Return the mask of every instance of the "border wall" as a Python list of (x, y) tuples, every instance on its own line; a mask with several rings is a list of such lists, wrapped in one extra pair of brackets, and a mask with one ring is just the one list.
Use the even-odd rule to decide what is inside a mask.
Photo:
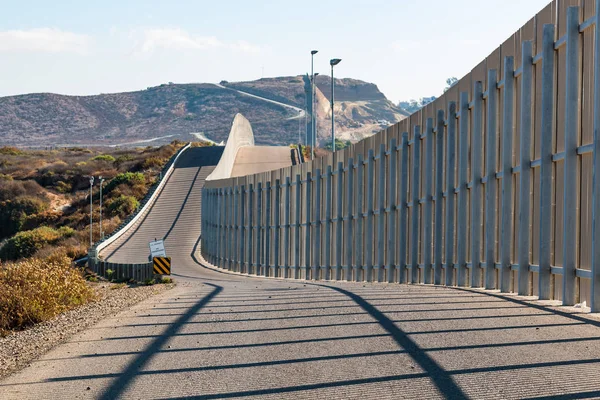
[(436, 284), (479, 287), (561, 300), (567, 306), (586, 300), (594, 312), (600, 311), (600, 220), (600, 181), (594, 181), (594, 171), (600, 171), (600, 41), (599, 18), (600, 0), (554, 0), (442, 96), (399, 123), (344, 150), (306, 164), (249, 176), (208, 182), (203, 191), (203, 257), (213, 265), (241, 273), (292, 278)]

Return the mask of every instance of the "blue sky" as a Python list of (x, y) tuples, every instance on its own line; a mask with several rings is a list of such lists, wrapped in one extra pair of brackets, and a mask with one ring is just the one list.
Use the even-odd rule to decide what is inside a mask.
[(0, 96), (37, 92), (51, 92), (82, 95), (137, 90), (171, 81), (179, 83), (249, 80), (272, 76), (297, 75), (310, 71), (310, 49), (319, 49), (315, 59), (315, 71), (329, 75), (329, 58), (339, 58), (343, 60), (336, 68), (336, 77), (351, 77), (375, 83), (393, 101), (440, 94), (448, 76), (461, 77), (547, 4), (550, 0), (427, 0), (358, 0), (284, 1), (124, 0), (83, 1), (1, 0), (3, 17), (0, 22)]

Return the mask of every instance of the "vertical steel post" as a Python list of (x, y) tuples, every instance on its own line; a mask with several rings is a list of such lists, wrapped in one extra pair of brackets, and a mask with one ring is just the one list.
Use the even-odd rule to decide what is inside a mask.
[[(597, 173), (593, 173), (592, 210), (592, 231), (591, 268), (592, 272), (591, 287), (591, 300), (590, 302), (591, 312), (595, 313), (600, 312), (600, 178)], [(593, 172), (600, 171), (600, 0), (596, 0), (595, 5), (596, 5), (594, 55), (594, 133)]]
[(364, 244), (363, 231), (363, 209), (364, 177), (364, 163), (363, 154), (358, 154), (357, 171), (356, 204), (356, 224), (355, 245), (354, 276), (354, 281), (357, 282), (361, 280), (360, 274), (363, 269), (364, 264), (363, 261), (363, 248)]
[(304, 278), (309, 279), (311, 263), (311, 235), (312, 223), (311, 218), (312, 196), (312, 174), (309, 172), (307, 172), (306, 184), (305, 193), (305, 217), (306, 226), (305, 224), (304, 251)]
[(398, 263), (397, 261), (399, 272), (398, 271), (399, 283), (406, 283), (406, 274), (408, 245), (407, 234), (408, 230), (407, 221), (409, 209), (407, 205), (408, 201), (408, 187), (409, 171), (408, 156), (409, 158), (408, 132), (403, 132), (401, 142), (401, 176), (399, 200), (399, 245)]
[(485, 289), (495, 289), (495, 263), (496, 233), (497, 181), (496, 177), (497, 161), (497, 71), (493, 69), (488, 71), (487, 83), (486, 118), (487, 127), (486, 128), (487, 135), (486, 142), (486, 174), (487, 180), (485, 190), (486, 199), (485, 220), (486, 225), (485, 236), (485, 258), (486, 262), (485, 277)]
[(378, 199), (378, 212), (379, 210), (378, 221), (377, 248), (377, 282), (382, 282), (385, 269), (385, 247), (386, 243), (385, 234), (385, 220), (386, 214), (385, 207), (386, 187), (385, 189), (386, 148), (385, 144), (381, 142), (379, 156), (378, 192), (379, 190)]
[(504, 57), (504, 81), (503, 106), (502, 169), (501, 227), (500, 246), (500, 288), (501, 292), (510, 292), (511, 258), (511, 246), (513, 235), (513, 230), (512, 226), (513, 219), (512, 215), (513, 201), (513, 181), (512, 170), (514, 119), (513, 111), (514, 95), (514, 57)]
[(442, 284), (443, 240), (443, 204), (444, 182), (444, 135), (445, 129), (444, 110), (438, 110), (437, 114), (436, 129), (436, 155), (436, 178), (435, 201), (435, 219), (434, 246), (435, 250), (434, 255), (434, 271), (433, 282), (436, 286)]
[(348, 173), (346, 181), (346, 220), (345, 249), (346, 253), (345, 256), (346, 260), (345, 271), (345, 275), (344, 279), (347, 281), (351, 281), (352, 272), (353, 238), (353, 202), (355, 194), (353, 185), (354, 173), (354, 163), (352, 157), (348, 161)]
[[(387, 218), (387, 282), (390, 283), (395, 282), (396, 260), (396, 225), (397, 207), (396, 203), (397, 167), (397, 139), (393, 138), (390, 143), (390, 155), (388, 167), (388, 196), (387, 203), (389, 208), (389, 212)], [(362, 183), (359, 179), (359, 185)]]
[(261, 180), (257, 184), (257, 219), (256, 228), (257, 232), (256, 237), (256, 265), (254, 271), (254, 275), (262, 275), (262, 269), (264, 266), (264, 240), (263, 236), (264, 232), (263, 217), (263, 186)]
[(331, 280), (331, 249), (332, 245), (331, 241), (332, 231), (332, 167), (328, 164), (326, 171), (325, 207), (325, 253), (324, 258), (325, 256), (324, 264), (325, 262), (324, 280)]
[(425, 201), (423, 210), (424, 214), (423, 219), (424, 224), (423, 229), (424, 236), (423, 251), (423, 261), (424, 265), (423, 274), (423, 283), (428, 284), (432, 283), (431, 278), (432, 272), (432, 239), (433, 223), (432, 219), (433, 203), (433, 147), (434, 143), (433, 128), (433, 119), (429, 117), (426, 121), (426, 128), (425, 173)]
[(226, 193), (225, 201), (226, 215), (226, 262), (224, 265), (227, 270), (231, 270), (232, 260), (232, 209), (233, 211), (232, 202), (232, 188), (226, 188)]
[(232, 227), (233, 233), (232, 256), (231, 265), (230, 269), (237, 272), (237, 267), (239, 259), (239, 247), (238, 243), (239, 229), (239, 187), (234, 185), (233, 190), (233, 222)]
[(468, 239), (467, 232), (467, 218), (468, 176), (469, 146), (468, 140), (469, 138), (469, 92), (460, 92), (459, 143), (459, 172), (458, 191), (457, 224), (457, 280), (456, 285), (460, 287), (466, 286), (466, 282), (467, 268), (466, 264), (467, 244)]
[(266, 182), (266, 197), (265, 220), (265, 224), (264, 259), (264, 276), (269, 277), (271, 268), (271, 257), (270, 257), (272, 249), (271, 246), (271, 220), (272, 206), (271, 208), (272, 194), (271, 182), (270, 180)]
[(315, 227), (314, 248), (312, 266), (312, 279), (317, 280), (319, 279), (321, 252), (321, 229), (322, 221), (321, 223), (322, 185), (321, 169), (317, 168), (315, 172), (315, 180), (314, 178), (315, 186)]
[[(483, 96), (482, 81), (476, 81), (474, 87), (474, 95), (473, 118), (471, 152), (472, 163), (471, 167), (472, 175), (471, 204), (471, 277), (470, 287), (481, 287), (481, 251), (482, 229), (482, 198), (481, 194), (482, 188), (482, 154), (483, 150), (482, 141), (482, 130)], [(492, 225), (489, 229), (494, 229)]]
[(453, 259), (455, 234), (454, 229), (455, 205), (455, 179), (456, 157), (456, 102), (450, 102), (449, 107), (447, 123), (447, 138), (446, 169), (446, 209), (445, 238), (445, 262), (446, 266), (445, 277), (445, 285), (450, 286), (453, 284), (454, 258)]
[(218, 188), (216, 190), (216, 196), (215, 202), (216, 210), (215, 231), (216, 229), (215, 240), (215, 245), (216, 243), (214, 260), (213, 264), (219, 268), (219, 263), (221, 252), (221, 193), (222, 189)]
[(240, 231), (241, 229), (240, 237), (240, 255), (238, 263), (238, 272), (242, 273), (244, 271), (246, 260), (246, 242), (247, 230), (246, 223), (247, 219), (246, 216), (248, 210), (246, 204), (247, 198), (246, 189), (246, 185), (241, 185), (240, 190)]
[(522, 73), (520, 78), (521, 82), (520, 139), (520, 158), (519, 211), (518, 258), (519, 267), (518, 272), (518, 295), (529, 295), (530, 238), (531, 226), (530, 218), (531, 186), (531, 146), (532, 124), (532, 102), (533, 62), (532, 45), (531, 41), (524, 41), (522, 44)]
[(285, 177), (285, 191), (284, 214), (284, 242), (283, 247), (284, 251), (283, 276), (285, 278), (289, 278), (290, 256), (290, 236), (291, 230), (290, 215), (291, 193), (291, 181), (290, 177)]
[(280, 241), (282, 230), (280, 214), (281, 214), (281, 183), (280, 179), (275, 179), (275, 189), (274, 224), (275, 228), (274, 241), (274, 266), (273, 273), (274, 277), (279, 277), (280, 273)]
[(366, 250), (365, 253), (365, 279), (368, 283), (372, 281), (373, 263), (373, 221), (374, 199), (373, 195), (374, 189), (374, 167), (373, 163), (374, 159), (374, 153), (373, 149), (368, 149), (367, 172), (367, 184), (366, 188), (367, 192), (367, 223), (365, 239)]
[(254, 210), (253, 206), (254, 194), (254, 185), (249, 183), (248, 196), (248, 213), (247, 211), (248, 219), (248, 238), (247, 253), (246, 274), (252, 274), (252, 269), (254, 250), (253, 246), (254, 244), (254, 227), (253, 223)]
[(564, 201), (563, 224), (563, 305), (574, 305), (576, 301), (576, 281), (575, 277), (577, 250), (576, 246), (577, 206), (577, 171), (578, 157), (577, 153), (578, 137), (579, 91), (579, 7), (569, 7), (567, 11), (566, 50), (566, 73), (565, 130), (565, 136), (564, 149), (565, 153), (564, 164)]
[[(554, 86), (555, 80), (554, 75), (555, 53), (554, 46), (555, 28), (554, 24), (545, 24), (543, 28), (542, 71), (542, 89), (541, 100), (542, 104), (541, 125), (541, 153), (540, 188), (540, 226), (539, 259), (539, 294), (539, 300), (549, 299), (552, 297), (551, 290), (551, 251), (552, 229), (552, 206), (553, 140), (554, 134), (553, 130), (554, 112)], [(600, 76), (596, 75), (595, 81), (600, 85)], [(596, 111), (595, 119), (600, 115)], [(594, 171), (599, 170), (594, 167)], [(595, 67), (598, 68), (598, 62)], [(595, 180), (596, 174), (593, 174)]]
[(302, 189), (301, 180), (301, 176), (297, 173), (295, 184), (296, 184), (295, 201), (295, 240), (294, 251), (295, 259), (293, 269), (293, 279), (298, 279), (299, 277), (300, 260), (301, 250), (300, 234), (301, 230), (301, 193)]
[(342, 241), (343, 229), (343, 192), (344, 170), (342, 162), (338, 162), (337, 173), (338, 177), (337, 181), (336, 196), (337, 213), (336, 218), (337, 222), (336, 229), (336, 257), (335, 276), (335, 280), (341, 280), (342, 258), (343, 245)]
[(411, 230), (411, 234), (412, 238), (411, 243), (411, 258), (410, 283), (418, 283), (419, 267), (419, 227), (420, 217), (419, 213), (420, 193), (420, 153), (421, 141), (420, 126), (415, 124), (414, 128), (413, 143), (413, 147), (412, 151), (413, 155), (412, 161), (413, 175), (411, 184), (412, 188), (412, 203), (413, 207), (412, 211)]

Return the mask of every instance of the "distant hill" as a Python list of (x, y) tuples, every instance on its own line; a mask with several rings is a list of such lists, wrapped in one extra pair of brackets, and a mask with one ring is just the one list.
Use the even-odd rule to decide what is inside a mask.
[[(304, 119), (303, 115), (306, 77), (298, 76), (261, 79), (257, 81), (215, 84), (166, 84), (140, 91), (88, 96), (69, 96), (46, 93), (0, 97), (0, 140), (3, 144), (22, 146), (68, 145), (92, 145), (161, 144), (177, 139), (190, 140), (203, 135), (218, 142), (226, 139), (232, 120), (236, 113), (241, 113), (249, 119), (253, 126), (258, 144), (286, 144), (298, 141), (299, 130), (304, 135)], [(373, 84), (351, 79), (336, 80), (336, 134), (345, 139), (357, 140), (380, 130), (381, 126), (402, 119), (407, 113), (392, 104)], [(316, 93), (319, 137), (328, 138), (330, 133), (329, 119), (331, 114), (328, 97), (330, 78), (319, 76), (316, 82), (319, 89)], [(249, 93), (259, 97), (250, 96), (239, 91)], [(277, 102), (296, 107), (287, 107)]]

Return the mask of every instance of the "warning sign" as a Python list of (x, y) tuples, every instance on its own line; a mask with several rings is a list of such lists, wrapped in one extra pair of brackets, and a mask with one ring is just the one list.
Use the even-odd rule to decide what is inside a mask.
[(153, 270), (154, 274), (161, 275), (170, 275), (171, 273), (171, 258), (169, 257), (154, 257), (153, 260)]
[(150, 250), (151, 254), (151, 257), (166, 257), (166, 253), (163, 240), (157, 240), (149, 243)]

